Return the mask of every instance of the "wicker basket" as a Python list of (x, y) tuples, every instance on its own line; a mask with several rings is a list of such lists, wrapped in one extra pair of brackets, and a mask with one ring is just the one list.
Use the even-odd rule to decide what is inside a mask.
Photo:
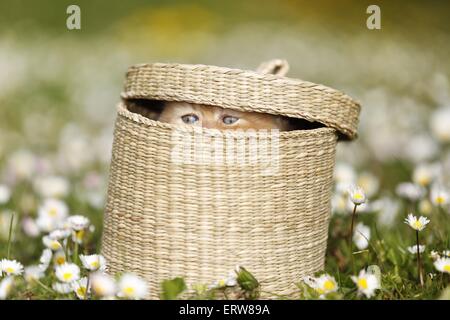
[[(295, 284), (303, 277), (323, 269), (327, 240), (330, 202), (336, 143), (339, 138), (355, 138), (360, 106), (348, 96), (328, 87), (282, 76), (286, 69), (264, 65), (256, 72), (201, 65), (188, 65), (155, 63), (134, 66), (129, 69), (116, 121), (109, 186), (102, 243), (102, 253), (107, 259), (109, 272), (132, 271), (147, 279), (151, 292), (149, 298), (158, 298), (161, 281), (178, 276), (185, 277), (188, 284), (200, 283), (209, 284), (225, 276), (239, 264), (252, 272), (260, 282), (264, 291), (279, 294), (289, 294), (295, 291)], [(225, 163), (174, 161), (174, 134), (184, 137), (205, 137), (195, 140), (196, 145), (206, 149), (211, 146), (211, 137), (236, 141), (243, 138), (247, 142), (255, 138), (255, 133), (220, 132), (215, 130), (184, 128), (151, 120), (127, 109), (127, 100), (135, 98), (198, 103), (245, 111), (254, 111), (306, 119), (322, 123), (323, 127), (311, 130), (300, 130), (281, 132), (276, 136), (257, 136), (258, 141), (276, 145), (277, 169), (267, 173), (267, 162)], [(225, 153), (230, 146), (226, 143), (222, 146)]]

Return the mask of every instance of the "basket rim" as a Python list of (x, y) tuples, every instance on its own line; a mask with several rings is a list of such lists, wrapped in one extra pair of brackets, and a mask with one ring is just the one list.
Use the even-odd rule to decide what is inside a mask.
[(319, 84), (303, 80), (269, 74), (264, 74), (253, 71), (199, 64), (157, 63), (143, 63), (131, 66), (127, 72), (123, 91), (120, 96), (124, 99), (149, 99), (169, 101), (181, 101), (222, 107), (242, 111), (267, 113), (305, 119), (311, 121), (317, 121), (340, 132), (346, 139), (356, 139), (359, 114), (361, 108), (360, 103), (341, 91)]
[[(242, 137), (242, 130), (241, 132), (234, 130), (225, 130), (211, 129), (186, 125), (186, 126), (167, 123), (150, 119), (140, 114), (128, 110), (126, 104), (122, 101), (118, 103), (116, 108), (118, 115), (134, 122), (140, 124), (150, 127), (159, 127), (159, 128), (175, 130), (188, 133), (199, 133), (206, 134), (210, 136), (237, 136)], [(280, 131), (278, 134), (280, 138), (303, 137), (331, 135), (337, 136), (335, 128), (325, 127), (304, 130)], [(243, 133), (250, 136), (252, 131), (247, 131)]]

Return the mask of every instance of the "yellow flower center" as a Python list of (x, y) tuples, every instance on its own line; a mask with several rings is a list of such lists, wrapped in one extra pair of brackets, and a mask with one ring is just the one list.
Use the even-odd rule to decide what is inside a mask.
[(76, 234), (76, 239), (79, 241), (81, 241), (84, 235), (84, 230), (79, 230), (81, 231), (77, 231)]
[(354, 194), (354, 198), (358, 200), (359, 200), (363, 199), (363, 195), (359, 193), (355, 193), (357, 194)]
[(57, 214), (58, 213), (56, 208), (52, 207), (54, 208), (50, 208), (49, 213), (49, 214), (51, 217), (55, 217)]
[(54, 250), (57, 250), (61, 248), (61, 246), (59, 242), (55, 241), (53, 241), (50, 246), (52, 246), (50, 247)]
[(66, 281), (70, 280), (72, 277), (72, 273), (66, 272), (68, 273), (64, 273), (63, 275), (63, 279)]
[(358, 279), (358, 286), (363, 289), (367, 289), (368, 287), (367, 280), (365, 278), (362, 278)]
[(423, 225), (422, 224), (419, 220), (416, 220), (413, 224), (413, 225), (415, 229), (418, 229), (422, 228)]
[(419, 185), (420, 183), (423, 186), (425, 186), (429, 184), (430, 180), (428, 176), (422, 176), (418, 178)]
[(79, 287), (77, 290), (77, 294), (82, 297), (85, 297), (86, 293), (86, 288), (84, 287)]
[(65, 257), (61, 256), (59, 257), (57, 257), (56, 262), (58, 265), (61, 265), (65, 263), (66, 261)]
[(439, 204), (444, 204), (445, 202), (445, 200), (443, 196), (437, 196), (436, 199), (436, 203)]
[(5, 271), (8, 273), (13, 273), (14, 272), (14, 268), (10, 267), (7, 267)]
[(335, 284), (330, 280), (326, 280), (324, 284), (324, 286), (325, 290), (330, 291), (335, 289)]
[(450, 264), (448, 264), (444, 266), (443, 269), (445, 271), (450, 273)]
[(221, 279), (223, 280), (219, 280), (218, 284), (220, 288), (221, 287), (225, 286), (225, 280)]
[(93, 289), (98, 295), (103, 296), (105, 292), (104, 288), (101, 285), (97, 284), (93, 284)]
[(91, 267), (94, 268), (99, 268), (99, 261), (97, 260), (91, 262)]
[(130, 296), (134, 294), (135, 290), (133, 287), (127, 286), (129, 287), (126, 287), (123, 289), (124, 293), (128, 296)]

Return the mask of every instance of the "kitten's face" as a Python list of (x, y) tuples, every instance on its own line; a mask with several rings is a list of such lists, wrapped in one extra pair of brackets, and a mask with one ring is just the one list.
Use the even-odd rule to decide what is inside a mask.
[(272, 115), (250, 112), (243, 112), (212, 106), (208, 106), (196, 104), (192, 104), (183, 102), (167, 102), (160, 116), (159, 121), (181, 125), (190, 125), (213, 129), (226, 130), (230, 130), (243, 129), (241, 130), (253, 129), (257, 130), (264, 129), (271, 129), (288, 130), (288, 122), (281, 117)]

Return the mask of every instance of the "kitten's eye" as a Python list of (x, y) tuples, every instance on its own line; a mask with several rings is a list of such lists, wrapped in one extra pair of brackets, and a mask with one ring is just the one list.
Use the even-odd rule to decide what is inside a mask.
[(238, 117), (230, 116), (224, 116), (222, 119), (223, 123), (229, 125), (233, 124), (239, 120), (239, 118)]
[(181, 117), (182, 121), (186, 124), (192, 124), (196, 123), (199, 119), (199, 117), (197, 115), (193, 114), (188, 114)]

